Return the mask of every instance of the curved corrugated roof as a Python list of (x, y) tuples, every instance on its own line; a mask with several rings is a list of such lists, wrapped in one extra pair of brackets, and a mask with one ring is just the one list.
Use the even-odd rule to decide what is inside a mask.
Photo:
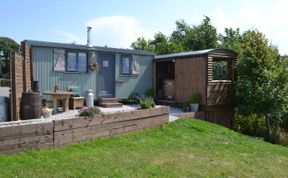
[(161, 55), (157, 55), (153, 58), (156, 60), (167, 59), (175, 58), (179, 58), (191, 56), (197, 56), (208, 55), (209, 53), (217, 51), (217, 50), (221, 51), (225, 50), (224, 51), (230, 52), (234, 54), (235, 54), (232, 50), (226, 49), (222, 49), (218, 48), (216, 49), (209, 49), (196, 51), (184, 52), (168, 54)]
[(139, 50), (125, 49), (118, 48), (104, 47), (96, 46), (90, 47), (86, 45), (82, 45), (70, 43), (66, 43), (50, 42), (43, 41), (29, 40), (24, 40), (25, 43), (30, 46), (48, 47), (59, 48), (71, 49), (84, 50), (92, 50), (106, 52), (113, 52), (120, 53), (142, 55), (153, 56), (154, 54), (150, 52), (146, 51)]

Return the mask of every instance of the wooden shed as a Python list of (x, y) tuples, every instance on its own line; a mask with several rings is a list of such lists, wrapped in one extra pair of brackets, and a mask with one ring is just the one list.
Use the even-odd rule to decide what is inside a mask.
[(154, 89), (157, 102), (181, 105), (188, 103), (191, 96), (192, 92), (196, 92), (200, 94), (201, 98), (200, 106), (200, 110), (204, 111), (205, 115), (204, 119), (224, 125), (232, 127), (232, 122), (234, 107), (234, 92), (236, 61), (236, 55), (233, 51), (226, 49), (208, 49), (206, 50), (186, 52), (155, 56), (153, 65), (154, 69)]

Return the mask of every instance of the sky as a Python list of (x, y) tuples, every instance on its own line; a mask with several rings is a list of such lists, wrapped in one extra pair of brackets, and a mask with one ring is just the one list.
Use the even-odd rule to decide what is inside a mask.
[(168, 35), (176, 28), (175, 21), (183, 18), (189, 25), (197, 25), (201, 23), (205, 15), (209, 17), (213, 26), (217, 27), (217, 32), (223, 34), (225, 28), (240, 28), (241, 32), (251, 29), (257, 29), (265, 34), (272, 44), (277, 46), (281, 54), (288, 54), (288, 1), (282, 0), (219, 0), (217, 1), (207, 0), (113, 0), (13, 0), (0, 0), (0, 36), (10, 37), (19, 43), (24, 40), (34, 40), (69, 43), (86, 44), (87, 36), (87, 26), (92, 26), (92, 44), (98, 46), (104, 46), (120, 48), (130, 48), (131, 43), (141, 36), (147, 39), (153, 39), (154, 34), (160, 31)]

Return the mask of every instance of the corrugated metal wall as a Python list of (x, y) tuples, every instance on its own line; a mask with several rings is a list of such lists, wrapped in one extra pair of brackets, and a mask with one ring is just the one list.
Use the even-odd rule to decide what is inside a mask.
[(60, 90), (67, 90), (67, 86), (78, 86), (80, 87), (82, 92), (82, 96), (84, 96), (87, 89), (92, 89), (95, 97), (96, 95), (96, 73), (90, 73), (92, 72), (86, 73), (76, 73), (54, 72), (53, 69), (53, 48), (33, 47), (32, 53), (33, 69), (33, 77), (34, 81), (37, 80), (40, 82), (40, 91), (43, 92), (47, 91), (51, 91), (53, 90), (55, 85), (59, 86)]
[(129, 96), (132, 92), (136, 92), (140, 94), (145, 94), (148, 89), (153, 87), (152, 86), (152, 56), (133, 56), (134, 59), (138, 60), (140, 67), (140, 73), (139, 75), (125, 76), (121, 76), (120, 69), (120, 59), (121, 55), (116, 53), (115, 58), (115, 64), (116, 68), (115, 75), (116, 83), (115, 85), (116, 89), (115, 93), (117, 98), (128, 98)]
[[(97, 98), (97, 72), (80, 73), (53, 72), (53, 48), (33, 47), (32, 53), (33, 69), (33, 77), (34, 81), (37, 80), (40, 82), (40, 91), (43, 92), (48, 91), (52, 91), (55, 85), (59, 86), (60, 90), (67, 90), (67, 86), (79, 86), (82, 92), (82, 96), (85, 96), (86, 89), (93, 89), (94, 97)], [(120, 98), (128, 98), (131, 93), (135, 92), (143, 94), (150, 88), (152, 88), (152, 56), (132, 56), (138, 60), (140, 67), (140, 75), (122, 76), (120, 73), (120, 58), (121, 54), (115, 54), (115, 97)]]

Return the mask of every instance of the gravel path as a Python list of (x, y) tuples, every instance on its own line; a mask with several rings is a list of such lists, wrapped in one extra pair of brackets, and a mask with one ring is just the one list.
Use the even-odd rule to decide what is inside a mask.
[[(123, 112), (127, 111), (136, 110), (139, 108), (139, 105), (123, 105), (122, 107), (114, 108), (105, 108), (99, 107), (101, 111), (101, 112), (106, 113)], [(63, 118), (70, 117), (74, 116), (79, 114), (79, 110), (75, 109), (77, 110), (70, 110), (67, 112), (58, 113), (54, 115), (51, 116), (51, 119)], [(170, 107), (170, 113), (169, 122), (171, 122), (176, 120), (179, 118), (174, 114), (181, 113), (182, 113), (182, 110), (178, 108)]]

